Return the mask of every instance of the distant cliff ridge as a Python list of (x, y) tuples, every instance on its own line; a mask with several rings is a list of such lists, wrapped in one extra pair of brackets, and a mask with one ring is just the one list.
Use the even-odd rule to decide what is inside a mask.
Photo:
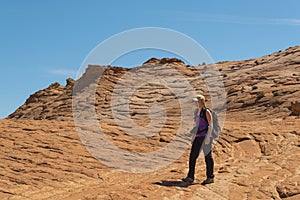
[[(275, 116), (287, 116), (291, 114), (291, 102), (299, 101), (300, 65), (300, 47), (296, 46), (260, 58), (240, 61), (231, 61), (216, 63), (214, 66), (219, 69), (223, 79), (227, 95), (227, 112), (241, 112), (240, 120), (245, 119), (250, 120), (254, 118), (263, 118), (270, 115)], [(71, 79), (67, 79), (67, 86), (62, 86), (57, 83), (52, 84), (47, 88), (39, 91), (29, 97), (25, 103), (7, 118), (28, 119), (41, 119), (72, 120), (72, 91), (75, 83), (77, 92), (89, 87), (92, 82), (96, 80), (99, 85), (96, 93), (97, 111), (105, 111), (110, 104), (110, 94), (117, 81), (130, 69), (118, 67), (90, 65), (80, 79), (75, 82)], [(208, 65), (194, 66), (188, 66), (182, 61), (176, 58), (164, 58), (162, 59), (152, 58), (137, 68), (143, 68), (151, 74), (153, 69), (149, 64), (158, 64), (171, 66), (183, 75), (189, 81), (196, 91), (207, 93), (207, 89), (201, 77), (198, 72), (205, 69)], [(158, 93), (168, 93), (167, 88), (157, 88), (157, 86), (152, 86), (152, 94), (147, 94), (149, 99), (155, 96), (155, 90)], [(137, 100), (142, 96), (146, 95), (145, 91), (141, 89), (136, 97)], [(163, 97), (159, 102), (163, 103), (169, 99)], [(161, 72), (168, 76), (168, 72)], [(261, 113), (258, 117), (255, 113)], [(100, 80), (95, 79), (101, 76)], [(105, 115), (110, 115), (106, 112)], [(141, 105), (136, 104), (137, 107)], [(159, 68), (154, 69), (159, 70)]]

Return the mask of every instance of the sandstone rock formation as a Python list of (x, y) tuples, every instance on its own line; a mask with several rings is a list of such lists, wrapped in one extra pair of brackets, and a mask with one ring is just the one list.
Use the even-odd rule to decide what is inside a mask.
[[(299, 80), (300, 49), (297, 45), (284, 51), (280, 51), (273, 54), (256, 59), (242, 61), (220, 62), (213, 65), (219, 70), (224, 82), (227, 96), (227, 112), (240, 113), (241, 115), (237, 120), (252, 120), (263, 119), (271, 115), (274, 117), (288, 116), (291, 112), (291, 102), (299, 101)], [(71, 106), (72, 83), (64, 87), (56, 83), (43, 90), (31, 95), (24, 105), (11, 114), (8, 118), (21, 119), (49, 119), (72, 120), (70, 112)], [(117, 67), (91, 65), (87, 69), (83, 77), (78, 80), (76, 90), (81, 90), (91, 85), (90, 81), (99, 81), (99, 86), (96, 93), (97, 108), (106, 107), (109, 102), (109, 95), (121, 77), (129, 71), (134, 74), (133, 70)], [(158, 71), (163, 66), (170, 66), (182, 74), (191, 84), (196, 91), (207, 93), (208, 91), (203, 79), (209, 78), (209, 65), (193, 66), (187, 66), (181, 60), (175, 59), (158, 59), (152, 58), (136, 69), (149, 71), (149, 75), (154, 76), (155, 72), (152, 66), (156, 66)], [(164, 76), (170, 76), (170, 73), (162, 71)], [(163, 89), (159, 88), (162, 92), (167, 91), (167, 88)], [(94, 79), (101, 77), (100, 81)], [(143, 99), (137, 96), (136, 99)], [(212, 96), (215, 91), (211, 91)], [(164, 98), (160, 101), (164, 102)], [(156, 86), (152, 88), (156, 89)]]
[[(213, 65), (188, 66), (179, 59), (150, 59), (141, 66), (131, 69), (117, 67), (90, 65), (79, 80), (67, 79), (66, 87), (56, 83), (31, 95), (26, 102), (6, 119), (0, 120), (0, 151), (0, 199), (187, 199), (300, 199), (299, 151), (300, 143), (300, 119), (297, 115), (297, 103), (290, 103), (299, 101), (300, 67), (300, 47), (296, 46), (260, 58), (241, 61), (220, 62)], [(123, 150), (119, 152), (123, 159), (117, 161), (120, 165), (128, 160), (128, 153), (148, 153), (159, 150), (173, 141), (180, 126), (179, 122), (186, 110), (182, 110), (181, 102), (189, 98), (194, 91), (205, 94), (210, 106), (212, 98), (218, 99), (222, 94), (217, 75), (211, 68), (216, 68), (224, 82), (226, 95), (226, 105), (219, 101), (212, 105), (222, 117), (226, 109), (226, 118), (221, 136), (214, 146), (216, 181), (213, 185), (203, 186), (197, 184), (187, 188), (176, 187), (176, 182), (186, 175), (189, 150), (169, 165), (155, 171), (146, 173), (131, 173), (119, 171), (105, 165), (106, 158), (96, 160), (92, 153), (98, 140), (94, 143), (84, 143), (84, 137), (80, 134), (73, 119), (96, 121), (109, 141)], [(197, 164), (196, 183), (202, 181), (205, 175), (204, 162), (201, 155)], [(86, 132), (97, 132), (97, 126), (79, 127)], [(148, 131), (141, 131), (149, 125), (152, 129)], [(128, 118), (132, 119), (136, 126), (132, 126)], [(173, 155), (166, 153), (164, 160)], [(135, 159), (130, 161), (134, 164), (128, 167), (134, 168)], [(128, 105), (128, 114), (126, 109), (123, 105)]]
[(70, 78), (65, 81), (67, 82), (66, 86), (62, 86), (58, 83), (52, 83), (48, 88), (39, 91), (31, 95), (22, 106), (18, 108), (15, 112), (8, 116), (8, 118), (25, 119), (36, 119), (34, 120), (43, 119), (47, 119), (52, 120), (50, 119), (61, 120), (72, 120), (72, 92), (74, 83), (73, 79)]
[(147, 61), (142, 64), (147, 64), (151, 63), (160, 64), (175, 63), (179, 63), (183, 64), (185, 63), (181, 60), (176, 58), (164, 58), (160, 59), (154, 58), (152, 58)]

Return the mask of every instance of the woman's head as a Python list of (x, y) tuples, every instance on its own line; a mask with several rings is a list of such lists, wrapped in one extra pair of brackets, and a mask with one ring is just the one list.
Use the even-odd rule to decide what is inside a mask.
[(196, 95), (195, 99), (194, 97), (193, 100), (195, 102), (196, 102), (198, 107), (202, 107), (205, 106), (203, 107), (207, 106), (205, 104), (205, 97), (202, 95)]

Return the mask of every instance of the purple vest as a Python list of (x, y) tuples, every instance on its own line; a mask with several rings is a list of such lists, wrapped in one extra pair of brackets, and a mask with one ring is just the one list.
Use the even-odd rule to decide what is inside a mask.
[(197, 126), (198, 124), (198, 130), (196, 136), (196, 137), (205, 136), (206, 136), (208, 129), (208, 123), (206, 119), (204, 118), (207, 116), (203, 116), (206, 114), (203, 109), (202, 109), (200, 113), (200, 116), (198, 115), (195, 116), (195, 122)]

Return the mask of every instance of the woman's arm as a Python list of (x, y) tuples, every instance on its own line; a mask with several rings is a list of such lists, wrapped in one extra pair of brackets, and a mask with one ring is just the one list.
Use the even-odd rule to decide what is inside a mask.
[(212, 115), (209, 109), (206, 109), (206, 118), (208, 122), (208, 128), (207, 135), (205, 140), (205, 144), (209, 144), (210, 142), (210, 138), (212, 133), (213, 125)]

